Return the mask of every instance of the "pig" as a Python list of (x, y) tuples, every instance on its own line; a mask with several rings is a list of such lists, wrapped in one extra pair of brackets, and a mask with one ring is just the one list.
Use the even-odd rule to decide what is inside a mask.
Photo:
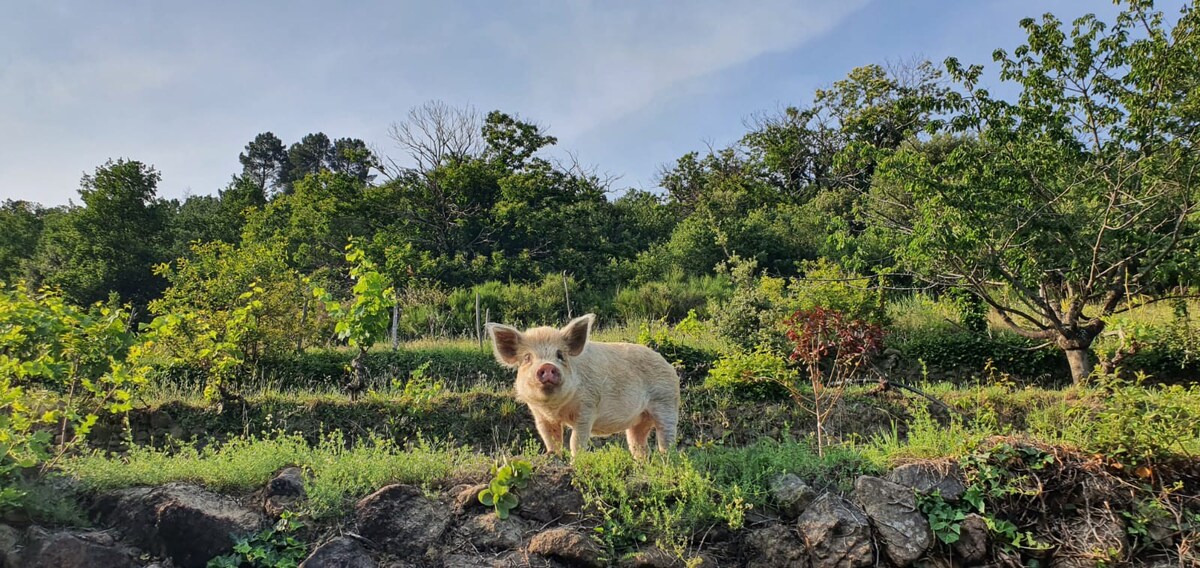
[(589, 314), (574, 319), (560, 329), (538, 327), (522, 332), (509, 326), (489, 322), (486, 328), (493, 341), (494, 354), (500, 365), (517, 370), (515, 386), (516, 397), (529, 407), (547, 451), (553, 454), (562, 451), (564, 425), (571, 428), (570, 450), (573, 457), (587, 449), (591, 436), (607, 436), (624, 430), (631, 453), (639, 459), (647, 457), (649, 432), (655, 429), (658, 450), (665, 453), (675, 445), (680, 406), (680, 380), (674, 367), (655, 351), (643, 345), (588, 341), (595, 315)]

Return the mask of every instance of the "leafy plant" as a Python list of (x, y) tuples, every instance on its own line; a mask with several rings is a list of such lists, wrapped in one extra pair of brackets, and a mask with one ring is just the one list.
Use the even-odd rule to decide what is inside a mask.
[(124, 310), (97, 305), (85, 310), (66, 302), (60, 293), (45, 288), (34, 292), (22, 286), (7, 288), (0, 285), (0, 508), (20, 508), (25, 492), (14, 485), (15, 478), (22, 470), (38, 467), (44, 469), (84, 440), (102, 413), (114, 414), (129, 411), (133, 398), (147, 382), (146, 347), (152, 339), (138, 338), (127, 329), (130, 314)]
[(918, 506), (928, 519), (930, 527), (937, 538), (945, 544), (953, 544), (958, 541), (961, 535), (961, 525), (967, 516), (962, 507), (956, 506), (948, 502), (941, 496), (940, 491), (935, 490), (932, 494), (917, 494)]
[(235, 544), (232, 553), (211, 559), (206, 565), (210, 568), (295, 568), (308, 555), (308, 546), (294, 534), (304, 526), (296, 520), (291, 512), (284, 512), (279, 520), (271, 527), (251, 536), (239, 539)]
[(349, 345), (358, 349), (358, 355), (349, 363), (353, 378), (351, 396), (366, 388), (367, 372), (365, 359), (367, 351), (373, 343), (383, 338), (388, 330), (388, 325), (395, 302), (395, 292), (387, 278), (377, 270), (376, 266), (357, 243), (352, 241), (346, 248), (346, 260), (351, 264), (350, 275), (354, 282), (351, 301), (347, 307), (333, 299), (332, 294), (320, 286), (313, 289), (313, 296), (324, 303), (327, 311), (336, 322), (335, 330), (339, 339), (346, 340)]
[(795, 402), (813, 414), (816, 420), (818, 454), (823, 455), (827, 440), (825, 424), (844, 394), (848, 380), (864, 366), (881, 345), (883, 333), (879, 326), (859, 320), (849, 320), (840, 312), (818, 306), (810, 310), (796, 312), (785, 322), (788, 327), (786, 335), (793, 347), (790, 356), (793, 361), (800, 361), (807, 376), (810, 389), (809, 394), (804, 393), (795, 382), (786, 377), (766, 377), (784, 387)]
[(511, 510), (519, 505), (519, 498), (515, 491), (522, 489), (527, 485), (532, 473), (532, 466), (528, 461), (517, 459), (515, 460), (506, 460), (503, 466), (493, 465), (492, 470), (493, 477), (488, 486), (478, 494), (478, 499), (484, 506), (493, 507), (498, 517), (502, 519), (507, 519)]

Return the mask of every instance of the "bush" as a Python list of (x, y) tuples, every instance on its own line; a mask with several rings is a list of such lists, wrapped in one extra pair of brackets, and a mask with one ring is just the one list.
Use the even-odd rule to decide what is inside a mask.
[(788, 279), (759, 275), (755, 261), (735, 258), (719, 268), (729, 276), (735, 288), (728, 302), (710, 307), (716, 329), (724, 337), (735, 344), (749, 350), (763, 345), (782, 355), (790, 352), (785, 338), (786, 328), (785, 320), (795, 312), (812, 310), (818, 306), (844, 314), (849, 319), (877, 323), (887, 321), (880, 290), (872, 289), (874, 283), (823, 259), (802, 264), (803, 277)]
[[(367, 388), (382, 389), (391, 385), (393, 380), (406, 379), (418, 368), (428, 364), (424, 374), (443, 379), (448, 387), (465, 388), (482, 383), (498, 384), (508, 380), (509, 372), (497, 364), (486, 343), (483, 350), (474, 347), (442, 346), (414, 349), (368, 351), (366, 358), (366, 368), (370, 370)], [(351, 351), (326, 349), (265, 359), (227, 383), (234, 387), (269, 387), (281, 390), (322, 390), (345, 384), (350, 363), (356, 353)], [(203, 374), (200, 369), (183, 365), (177, 365), (161, 370), (158, 379), (160, 383), (180, 385), (194, 385)]]
[(671, 334), (664, 329), (652, 333), (648, 325), (643, 324), (638, 338), (638, 342), (655, 350), (675, 366), (680, 373), (684, 383), (698, 382), (706, 376), (719, 355), (716, 351), (687, 345), (672, 338)]
[(677, 322), (685, 318), (692, 311), (696, 311), (701, 316), (707, 316), (706, 306), (714, 304), (718, 305), (727, 301), (732, 292), (732, 287), (728, 278), (720, 276), (706, 276), (684, 279), (676, 277), (663, 281), (655, 281), (622, 290), (615, 296), (614, 307), (617, 313), (627, 321), (648, 320), (665, 320), (671, 322)]
[(1039, 343), (1008, 332), (996, 331), (991, 336), (958, 329), (935, 329), (924, 331), (910, 331), (904, 334), (889, 335), (885, 340), (886, 346), (899, 352), (902, 359), (908, 364), (908, 368), (900, 370), (901, 374), (918, 375), (925, 374), (929, 380), (958, 383), (989, 378), (994, 372), (1032, 383), (1049, 385), (1064, 381), (1070, 376), (1066, 361), (1061, 352), (1051, 348), (1037, 349)]
[(703, 386), (708, 388), (727, 392), (737, 397), (760, 400), (784, 400), (788, 398), (788, 392), (779, 381), (793, 381), (798, 372), (789, 368), (785, 359), (762, 348), (748, 352), (735, 352), (723, 356), (715, 362)]

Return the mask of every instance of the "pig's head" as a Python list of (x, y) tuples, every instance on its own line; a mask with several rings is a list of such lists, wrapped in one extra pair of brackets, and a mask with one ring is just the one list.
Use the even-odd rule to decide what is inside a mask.
[(586, 347), (594, 315), (590, 314), (572, 320), (561, 329), (546, 327), (533, 328), (523, 332), (509, 326), (492, 323), (487, 324), (488, 331), (493, 340), (494, 354), (500, 365), (517, 369), (516, 392), (524, 399), (540, 402), (552, 402), (569, 398), (579, 387), (580, 382), (573, 361)]

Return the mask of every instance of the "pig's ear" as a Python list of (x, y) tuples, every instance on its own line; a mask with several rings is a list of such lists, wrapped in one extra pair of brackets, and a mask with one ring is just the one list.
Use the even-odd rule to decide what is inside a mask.
[(494, 355), (497, 361), (502, 365), (510, 367), (517, 367), (518, 357), (518, 348), (522, 340), (522, 334), (515, 328), (501, 324), (487, 323), (486, 328), (493, 341)]
[(560, 330), (564, 338), (567, 348), (567, 353), (571, 356), (579, 355), (583, 350), (588, 340), (591, 327), (595, 318), (594, 314), (589, 314), (576, 318), (570, 322)]

